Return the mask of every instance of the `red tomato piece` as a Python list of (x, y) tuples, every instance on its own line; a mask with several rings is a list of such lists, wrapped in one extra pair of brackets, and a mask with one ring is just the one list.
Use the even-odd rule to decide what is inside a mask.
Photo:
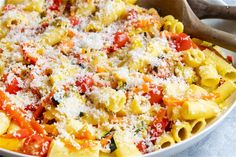
[(172, 38), (173, 42), (175, 46), (175, 48), (178, 52), (181, 51), (187, 50), (191, 48), (191, 47), (195, 47), (196, 45), (195, 46), (191, 39), (189, 35), (188, 37), (188, 35), (184, 33), (180, 33), (180, 34), (173, 35)]
[(71, 24), (73, 27), (79, 24), (80, 23), (79, 19), (75, 17), (72, 17), (69, 19)]
[(150, 90), (147, 94), (149, 97), (149, 101), (151, 104), (152, 105), (156, 103), (160, 104), (162, 101), (163, 95), (162, 90), (163, 89), (159, 86), (153, 85), (155, 86), (151, 86), (150, 89)]
[(227, 58), (228, 61), (232, 63), (233, 61), (233, 57), (230, 55), (228, 55)]
[(12, 10), (16, 8), (15, 5), (9, 4), (5, 5), (3, 8), (3, 10), (6, 11)]
[(119, 48), (121, 48), (125, 46), (127, 42), (128, 43), (129, 42), (129, 38), (127, 34), (123, 32), (117, 32), (114, 34), (114, 38), (113, 45), (107, 48), (107, 52), (109, 53), (113, 52)]
[(59, 10), (59, 8), (62, 2), (62, 0), (53, 0), (53, 5), (48, 8), (53, 11), (58, 10)]
[(38, 106), (34, 104), (31, 104), (27, 105), (24, 109), (27, 111), (33, 111), (31, 112), (37, 111), (35, 110), (39, 107)]
[(161, 136), (168, 124), (169, 123), (167, 118), (165, 117), (166, 115), (166, 110), (162, 109), (159, 111), (158, 112), (154, 120), (151, 124), (150, 128), (149, 133), (151, 137), (151, 142), (154, 144), (156, 141), (157, 137)]
[(125, 46), (127, 42), (128, 43), (129, 42), (129, 38), (127, 34), (123, 32), (116, 32), (114, 38), (114, 45), (116, 45), (116, 48), (121, 48)]
[(31, 64), (35, 65), (38, 59), (37, 58), (32, 56), (28, 53), (25, 53), (24, 55), (24, 59)]
[(61, 6), (62, 1), (63, 0), (53, 0), (53, 3), (59, 6), (60, 4)]
[(136, 146), (139, 150), (140, 152), (145, 153), (147, 148), (147, 146), (145, 142), (146, 141), (140, 141)]
[(83, 78), (78, 78), (80, 79), (76, 81), (76, 86), (80, 88), (81, 92), (84, 93), (88, 91), (93, 87), (94, 83), (94, 80), (90, 77), (86, 76)]
[(23, 145), (22, 149), (23, 153), (31, 155), (39, 156), (43, 157), (46, 156), (49, 149), (50, 143), (51, 143), (51, 139), (47, 137), (44, 137), (40, 135), (36, 134), (35, 134), (33, 135), (32, 135), (26, 138), (23, 144)]
[(165, 118), (163, 118), (162, 121), (158, 122), (157, 121), (151, 125), (151, 129), (149, 131), (151, 137), (151, 141), (154, 145), (155, 141), (156, 143), (157, 137), (161, 136), (168, 124), (168, 120)]
[(26, 129), (19, 129), (21, 130), (17, 130), (13, 135), (13, 137), (19, 138), (20, 139), (25, 138), (31, 135), (33, 133)]
[(6, 83), (6, 91), (11, 94), (15, 94), (20, 90), (22, 89), (19, 87), (19, 84), (16, 78), (13, 78), (10, 83)]

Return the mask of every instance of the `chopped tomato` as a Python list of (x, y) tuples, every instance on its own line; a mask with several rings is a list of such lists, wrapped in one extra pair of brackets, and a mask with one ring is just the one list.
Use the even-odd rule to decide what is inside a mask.
[(19, 85), (18, 80), (15, 78), (13, 78), (10, 83), (6, 82), (6, 91), (11, 94), (15, 94), (22, 89), (19, 87)]
[(28, 43), (22, 43), (21, 45), (20, 52), (21, 52), (23, 56), (25, 61), (31, 64), (35, 65), (37, 61), (38, 60), (36, 56), (32, 55), (34, 53), (26, 51), (26, 49), (28, 46), (32, 46)]
[(129, 38), (127, 34), (123, 32), (117, 32), (114, 34), (114, 38), (113, 45), (106, 50), (109, 52), (114, 52), (116, 49), (124, 47), (129, 41)]
[(152, 105), (156, 103), (160, 104), (162, 101), (163, 96), (162, 89), (160, 86), (153, 85), (149, 87), (151, 88), (150, 89), (149, 92), (145, 95), (149, 97), (149, 101), (151, 104)]
[(93, 87), (94, 83), (94, 80), (90, 77), (86, 76), (83, 78), (79, 78), (76, 82), (76, 86), (80, 88), (81, 92), (84, 93), (88, 91)]
[(31, 104), (27, 105), (24, 109), (27, 111), (33, 111), (31, 112), (37, 111), (35, 110), (39, 107), (38, 106), (34, 104)]
[(233, 61), (233, 57), (230, 55), (228, 55), (227, 58), (228, 61), (232, 63)]
[(23, 144), (23, 145), (22, 149), (23, 153), (31, 155), (40, 156), (45, 157), (46, 156), (49, 149), (50, 143), (51, 143), (51, 139), (47, 137), (42, 136), (38, 134), (33, 134), (35, 135), (32, 135), (26, 138)]
[(114, 44), (115, 44), (117, 48), (121, 48), (125, 46), (128, 41), (129, 43), (129, 38), (127, 34), (123, 32), (116, 32), (114, 38)]
[(20, 139), (25, 138), (31, 135), (33, 133), (26, 129), (20, 129), (16, 131), (13, 135), (13, 137), (19, 138)]
[(60, 5), (62, 2), (62, 0), (53, 0), (53, 3), (57, 5)]
[(171, 37), (172, 41), (173, 39), (173, 43), (175, 47), (175, 48), (178, 52), (181, 51), (187, 50), (193, 47), (194, 48), (198, 47), (196, 46), (188, 35), (184, 33), (179, 33), (181, 34), (176, 34)]
[(147, 146), (145, 142), (146, 141), (140, 141), (136, 146), (139, 150), (140, 152), (145, 153), (147, 148)]
[(48, 8), (53, 11), (57, 10), (58, 11), (60, 6), (62, 2), (62, 0), (53, 0), (53, 5)]
[(80, 22), (78, 18), (74, 17), (70, 17), (69, 19), (71, 24), (73, 27), (79, 24)]
[(155, 141), (156, 143), (157, 137), (161, 136), (168, 124), (168, 119), (164, 116), (166, 116), (166, 110), (162, 109), (157, 113), (157, 114), (154, 120), (151, 124), (150, 128), (149, 133), (151, 137), (151, 141), (154, 145)]
[(35, 65), (38, 59), (37, 58), (32, 56), (28, 53), (25, 53), (24, 58), (25, 60), (31, 64)]
[(12, 10), (16, 8), (15, 5), (9, 4), (5, 5), (3, 8), (3, 10), (6, 11)]

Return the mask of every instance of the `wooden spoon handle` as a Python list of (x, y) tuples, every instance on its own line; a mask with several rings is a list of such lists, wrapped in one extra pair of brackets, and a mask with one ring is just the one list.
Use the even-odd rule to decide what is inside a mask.
[(208, 1), (204, 0), (187, 0), (189, 4), (194, 12), (198, 17), (198, 18), (202, 19), (209, 18), (218, 18), (225, 19), (236, 20), (236, 6), (223, 6), (209, 3)]
[(206, 25), (199, 21), (199, 23), (195, 25), (193, 25), (193, 28), (189, 29), (190, 30), (186, 29), (186, 32), (193, 36), (201, 39), (204, 40), (211, 42), (222, 47), (230, 50), (235, 52), (236, 54), (236, 35), (233, 35), (217, 29), (215, 29), (211, 27)]

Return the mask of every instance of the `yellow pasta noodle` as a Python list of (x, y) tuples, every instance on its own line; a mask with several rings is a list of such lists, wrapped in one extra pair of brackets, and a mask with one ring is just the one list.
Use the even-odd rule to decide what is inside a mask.
[(84, 157), (91, 156), (95, 157), (99, 157), (99, 152), (100, 144), (98, 142), (92, 141), (76, 141), (79, 143), (84, 144), (82, 143), (86, 142), (90, 144), (90, 146), (83, 148), (80, 149), (74, 148), (72, 151), (65, 147), (65, 144), (60, 140), (53, 140), (53, 141), (50, 147), (49, 152), (49, 157), (61, 157), (67, 155), (65, 156), (72, 157), (78, 157), (76, 156)]
[(192, 49), (184, 51), (184, 55), (185, 61), (187, 64), (188, 65), (191, 67), (197, 67), (201, 65), (204, 61), (205, 60), (205, 56), (203, 52), (201, 50), (195, 49)]
[(196, 119), (203, 118), (207, 119), (215, 117), (220, 111), (219, 107), (218, 106), (215, 102), (211, 101), (209, 101), (198, 99), (200, 100), (188, 101), (184, 102), (184, 103), (182, 107), (181, 114), (182, 118), (186, 120), (192, 120)]
[(103, 25), (107, 25), (118, 19), (121, 15), (125, 13), (125, 3), (123, 1), (119, 0), (116, 0), (112, 1), (108, 1), (103, 5), (105, 5), (100, 11), (96, 13), (96, 19), (102, 23)]
[(169, 15), (167, 17), (166, 15), (163, 19), (164, 23), (164, 29), (173, 33), (178, 33), (176, 34), (181, 33), (182, 33), (184, 29), (184, 28), (183, 24), (174, 18), (173, 16)]
[(218, 56), (213, 52), (207, 49), (205, 50), (204, 51), (204, 52), (206, 56), (207, 60), (205, 61), (208, 62), (216, 66), (218, 73), (223, 76), (229, 79), (235, 80), (236, 78), (236, 71), (234, 67), (233, 69), (233, 66), (225, 61), (225, 60)]
[(10, 125), (10, 119), (5, 113), (0, 111), (0, 135), (4, 134), (6, 132)]
[(125, 132), (121, 131), (117, 131), (114, 135), (114, 140), (116, 144), (117, 149), (116, 149), (114, 153), (115, 153), (117, 157), (135, 157), (141, 155), (141, 154), (137, 148), (134, 144), (133, 140), (131, 139), (130, 138)]
[(213, 88), (217, 86), (218, 85), (220, 80), (220, 76), (218, 74), (216, 69), (213, 65), (209, 64), (210, 65), (206, 65), (199, 67), (199, 74), (201, 78), (201, 84), (204, 86), (209, 87), (213, 87)]
[(214, 91), (214, 94), (215, 92), (217, 96), (218, 96), (215, 101), (218, 103), (221, 103), (222, 102), (227, 98), (236, 90), (236, 86), (235, 83), (230, 80), (229, 80), (225, 82)]
[(20, 139), (14, 138), (0, 137), (0, 148), (6, 149), (14, 151), (20, 151), (21, 147), (22, 147), (23, 141)]
[(176, 142), (180, 142), (184, 140), (185, 140), (191, 136), (191, 129), (192, 129), (189, 123), (187, 122), (177, 122), (173, 127), (171, 131), (172, 134), (174, 139)]
[(197, 119), (193, 121), (190, 122), (191, 128), (192, 126), (192, 131), (191, 132), (192, 134), (196, 134), (203, 130), (206, 126), (207, 123), (206, 122), (204, 118), (200, 118), (202, 119)]
[[(115, 91), (114, 89), (108, 88), (103, 88), (101, 89), (100, 89), (91, 93), (90, 97), (93, 101), (94, 103), (104, 105), (107, 109), (111, 111), (116, 112), (120, 111), (124, 106), (125, 100), (126, 99), (125, 94), (121, 91)], [(100, 95), (100, 92), (104, 94), (102, 95)]]
[(157, 148), (164, 148), (169, 147), (175, 144), (175, 140), (173, 138), (171, 134), (165, 134), (161, 136), (160, 139), (158, 139), (155, 145)]

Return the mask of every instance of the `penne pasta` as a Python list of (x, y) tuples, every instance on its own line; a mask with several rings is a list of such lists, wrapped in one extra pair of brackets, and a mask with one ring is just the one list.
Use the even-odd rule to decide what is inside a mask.
[(191, 134), (193, 134), (193, 135), (198, 133), (203, 130), (206, 126), (207, 123), (206, 123), (205, 119), (201, 118), (202, 119), (197, 119), (190, 122), (190, 124), (192, 128)]
[(194, 101), (188, 101), (184, 102), (184, 103), (181, 110), (181, 115), (183, 119), (188, 120), (192, 120), (196, 119), (203, 118), (207, 119), (215, 117), (220, 111), (219, 107), (218, 106), (215, 102), (211, 101), (201, 100), (196, 100)]
[(158, 149), (162, 148), (166, 148), (171, 146), (175, 144), (175, 141), (172, 136), (173, 135), (167, 134), (163, 135), (162, 135), (158, 141), (157, 141), (155, 145)]
[(191, 136), (191, 129), (192, 129), (189, 123), (187, 122), (178, 122), (178, 123), (174, 125), (171, 131), (172, 134), (174, 139), (176, 142), (180, 142), (187, 139)]
[(210, 62), (208, 63), (215, 65), (217, 70), (219, 74), (229, 79), (235, 80), (236, 78), (236, 71), (231, 64), (228, 63), (223, 59), (218, 56), (213, 52), (207, 49), (205, 50), (204, 51), (204, 52), (206, 56), (207, 60), (206, 59), (206, 63)]

